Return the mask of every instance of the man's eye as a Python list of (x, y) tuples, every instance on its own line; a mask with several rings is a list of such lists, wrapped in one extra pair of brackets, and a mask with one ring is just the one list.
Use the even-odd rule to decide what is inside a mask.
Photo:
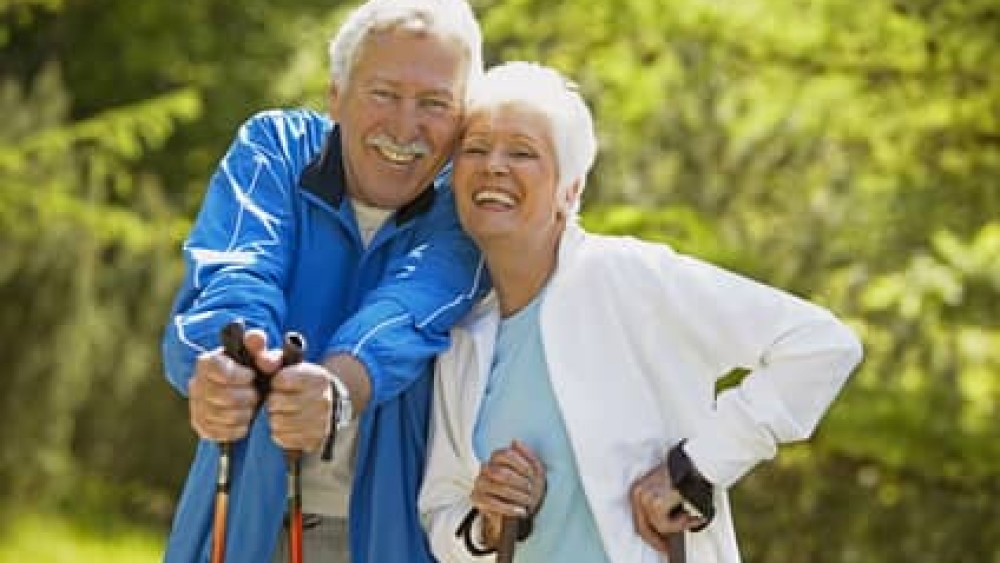
[(524, 149), (516, 149), (510, 151), (509, 154), (512, 158), (521, 159), (532, 159), (536, 157), (536, 153), (532, 151)]
[(483, 155), (488, 152), (486, 148), (481, 146), (475, 145), (468, 145), (461, 147), (460, 152), (467, 155)]
[(379, 89), (374, 89), (370, 91), (371, 97), (375, 100), (379, 102), (387, 102), (395, 100), (397, 97), (395, 93), (389, 90)]

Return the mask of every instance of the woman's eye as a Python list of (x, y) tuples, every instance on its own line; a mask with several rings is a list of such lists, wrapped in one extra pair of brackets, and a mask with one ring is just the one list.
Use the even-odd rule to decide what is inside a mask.
[(451, 108), (451, 103), (447, 100), (436, 98), (429, 98), (421, 100), (421, 105), (425, 108), (436, 113), (443, 113), (448, 112)]
[(461, 147), (461, 153), (469, 155), (482, 155), (487, 153), (487, 149), (481, 146), (472, 145), (469, 145)]

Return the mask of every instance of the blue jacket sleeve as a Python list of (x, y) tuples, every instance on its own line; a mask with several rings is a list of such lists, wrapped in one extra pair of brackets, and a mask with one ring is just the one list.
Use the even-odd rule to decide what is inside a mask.
[(295, 171), (291, 170), (273, 116), (259, 114), (244, 124), (212, 177), (202, 206), (183, 248), (186, 270), (182, 285), (175, 299), (162, 342), (163, 361), (168, 380), (185, 396), (197, 355), (219, 346), (218, 334), (222, 326), (234, 319), (243, 319), (248, 326), (265, 330), (271, 343), (277, 341), (286, 305), (283, 291), (294, 232), (293, 189), (295, 185)]
[(405, 389), (424, 372), (433, 357), (448, 347), (448, 331), (490, 287), (484, 262), (476, 246), (463, 231), (457, 218), (450, 186), (443, 185), (438, 188), (434, 205), (417, 228), (414, 245), (411, 251), (393, 262), (378, 287), (369, 292), (359, 313), (343, 324), (329, 344), (327, 354), (346, 352), (358, 358), (370, 372), (372, 386), (372, 404), (376, 405), (394, 397)]

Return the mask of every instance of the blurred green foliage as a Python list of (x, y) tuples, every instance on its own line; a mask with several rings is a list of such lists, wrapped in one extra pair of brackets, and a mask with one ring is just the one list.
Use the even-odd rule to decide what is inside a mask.
[[(741, 543), (749, 562), (1000, 563), (1000, 257), (1000, 6), (994, 0), (859, 2), (851, 0), (473, 0), (487, 39), (487, 61), (534, 59), (559, 67), (578, 82), (597, 116), (602, 151), (585, 195), (584, 221), (592, 229), (658, 240), (821, 302), (854, 325), (866, 344), (865, 362), (809, 445), (793, 446), (734, 490)], [(178, 248), (215, 163), (243, 118), (264, 107), (302, 105), (323, 109), (326, 84), (326, 40), (343, 15), (344, 3), (294, 0), (278, 5), (264, 0), (187, 2), (106, 0), (0, 0), (0, 247), (0, 331), (9, 368), (0, 405), (8, 423), (0, 426), (0, 502), (9, 512), (26, 502), (58, 508), (84, 494), (163, 525), (169, 517), (194, 444), (184, 405), (159, 374), (158, 341), (181, 266)]]
[(3, 540), (0, 544), (0, 563), (20, 563), (29, 561), (33, 563), (153, 563), (162, 560), (162, 535), (144, 526), (138, 526), (119, 516), (112, 518), (102, 512), (88, 515), (86, 519), (81, 516), (68, 516), (62, 512), (21, 514), (9, 529), (3, 530)]

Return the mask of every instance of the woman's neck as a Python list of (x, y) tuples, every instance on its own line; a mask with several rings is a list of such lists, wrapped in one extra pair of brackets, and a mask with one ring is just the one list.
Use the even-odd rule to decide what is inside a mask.
[(557, 236), (549, 240), (541, 241), (541, 244), (525, 245), (523, 241), (511, 241), (497, 242), (483, 249), (492, 282), (497, 295), (501, 317), (508, 317), (516, 313), (528, 305), (542, 291), (556, 267), (559, 237)]

